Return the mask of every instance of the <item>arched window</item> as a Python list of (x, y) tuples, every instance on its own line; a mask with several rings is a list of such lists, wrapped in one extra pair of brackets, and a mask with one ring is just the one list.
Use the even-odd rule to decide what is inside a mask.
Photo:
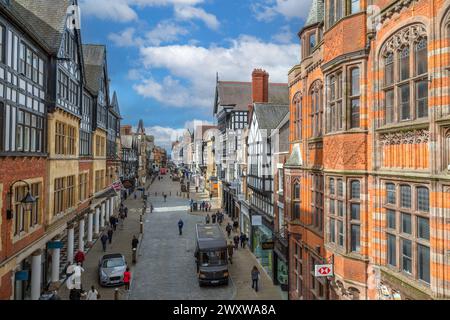
[(297, 93), (294, 98), (293, 102), (294, 106), (294, 140), (301, 140), (302, 138), (302, 123), (303, 125), (302, 116), (302, 97), (300, 93)]
[(311, 117), (312, 133), (313, 137), (318, 137), (322, 135), (322, 116), (323, 112), (322, 101), (322, 84), (319, 80), (313, 83), (310, 93), (311, 99)]
[(427, 36), (425, 28), (421, 25), (412, 25), (401, 30), (388, 39), (382, 49), (382, 62), (384, 70), (384, 79), (383, 83), (385, 120), (385, 124), (394, 123), (428, 117), (428, 69)]
[(292, 208), (293, 212), (292, 217), (293, 220), (297, 220), (300, 219), (300, 202), (301, 204), (300, 197), (300, 183), (297, 181), (296, 181), (293, 186), (293, 206)]

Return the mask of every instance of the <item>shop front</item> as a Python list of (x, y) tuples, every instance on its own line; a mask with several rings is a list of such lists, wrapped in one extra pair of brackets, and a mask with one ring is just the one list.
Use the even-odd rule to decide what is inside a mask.
[(241, 214), (240, 215), (240, 232), (245, 234), (250, 240), (251, 238), (251, 223), (249, 213), (249, 209), (248, 204), (244, 201), (240, 201)]
[(257, 215), (253, 215), (252, 218), (253, 229), (252, 236), (252, 246), (253, 252), (255, 256), (266, 271), (273, 280), (274, 268), (274, 254), (273, 247), (266, 245), (273, 242), (273, 231), (268, 226), (261, 222), (265, 220), (264, 218), (260, 219), (256, 217), (262, 217)]

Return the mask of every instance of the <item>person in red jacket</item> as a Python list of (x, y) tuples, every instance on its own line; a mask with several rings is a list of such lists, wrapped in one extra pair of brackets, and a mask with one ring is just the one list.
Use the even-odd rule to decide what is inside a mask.
[(124, 276), (123, 281), (125, 286), (125, 290), (129, 291), (130, 289), (131, 274), (128, 267), (127, 266), (125, 273), (124, 271)]
[(75, 257), (75, 261), (76, 263), (80, 263), (82, 266), (85, 259), (85, 255), (83, 251), (79, 250), (76, 254)]

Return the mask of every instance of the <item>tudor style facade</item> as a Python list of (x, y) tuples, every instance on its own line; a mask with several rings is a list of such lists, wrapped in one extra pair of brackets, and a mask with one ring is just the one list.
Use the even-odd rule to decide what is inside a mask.
[[(291, 105), (291, 155), (285, 166), (286, 186), (286, 218), (289, 222), (290, 240), (290, 297), (294, 299), (398, 299), (448, 298), (450, 294), (449, 279), (445, 272), (449, 268), (448, 251), (450, 247), (446, 216), (450, 206), (448, 155), (449, 100), (447, 96), (450, 1), (372, 1), (380, 10), (379, 15), (371, 15), (367, 1), (314, 0), (307, 23), (299, 34), (302, 42), (302, 60), (289, 74)], [(333, 262), (335, 275), (332, 280), (314, 276), (314, 264)]]

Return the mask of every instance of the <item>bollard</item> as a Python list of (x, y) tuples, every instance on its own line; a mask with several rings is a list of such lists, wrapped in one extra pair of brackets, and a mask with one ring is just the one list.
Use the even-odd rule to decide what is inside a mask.
[(144, 226), (143, 222), (140, 222), (140, 232), (142, 235), (144, 230)]
[(132, 262), (135, 263), (136, 263), (137, 259), (137, 249), (135, 248), (131, 249), (133, 250), (132, 255)]
[(114, 292), (114, 300), (119, 300), (119, 290), (117, 287)]

